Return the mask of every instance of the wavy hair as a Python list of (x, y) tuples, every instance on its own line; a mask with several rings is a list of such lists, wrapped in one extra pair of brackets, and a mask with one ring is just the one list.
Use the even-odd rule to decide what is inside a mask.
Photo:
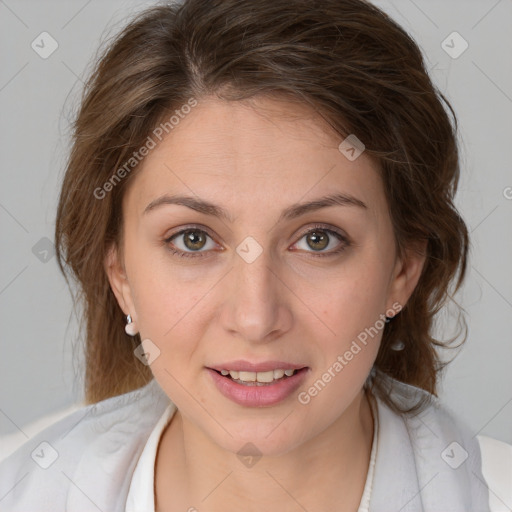
[[(131, 159), (157, 125), (190, 100), (212, 95), (231, 101), (263, 95), (292, 99), (312, 107), (342, 138), (354, 133), (366, 145), (366, 154), (378, 161), (399, 254), (418, 240), (427, 240), (425, 265), (416, 288), (401, 313), (385, 326), (375, 365), (375, 375), (365, 383), (395, 410), (405, 412), (391, 396), (384, 375), (427, 391), (426, 398), (436, 395), (437, 375), (447, 363), (441, 361), (436, 347), (446, 347), (455, 339), (440, 341), (433, 334), (435, 316), (464, 281), (469, 240), (467, 227), (453, 204), (459, 178), (456, 116), (450, 104), (431, 81), (420, 48), (408, 34), (385, 13), (368, 2), (361, 0), (188, 0), (149, 8), (136, 15), (102, 50), (87, 81), (73, 125), (73, 139), (59, 198), (55, 231), (58, 264), (66, 279), (70, 276), (79, 284), (74, 299), (82, 308), (85, 360), (85, 394), (88, 404), (141, 387), (153, 377), (149, 368), (141, 364), (133, 353), (140, 340), (124, 334), (125, 319), (108, 282), (103, 261), (112, 243), (121, 250), (123, 192), (137, 170), (137, 164), (102, 197), (97, 197), (118, 168)], [(400, 339), (406, 347), (399, 353), (389, 348)], [(424, 400), (407, 411), (422, 409)]]

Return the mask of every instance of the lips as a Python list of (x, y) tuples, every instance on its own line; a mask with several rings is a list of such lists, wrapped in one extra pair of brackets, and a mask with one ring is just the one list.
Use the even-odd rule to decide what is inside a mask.
[[(295, 371), (293, 375), (289, 377), (284, 377), (267, 383), (253, 382), (241, 382), (233, 379), (229, 376), (223, 376), (220, 371), (209, 368), (206, 369), (216, 387), (221, 394), (232, 401), (240, 405), (248, 407), (262, 407), (276, 405), (288, 398), (303, 384), (307, 376), (309, 368), (303, 366), (301, 370)], [(282, 361), (277, 363), (283, 365)], [(268, 367), (267, 363), (264, 367)]]

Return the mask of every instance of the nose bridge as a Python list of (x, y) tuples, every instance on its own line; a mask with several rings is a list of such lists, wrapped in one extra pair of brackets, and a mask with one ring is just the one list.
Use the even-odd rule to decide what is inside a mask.
[[(276, 290), (272, 290), (276, 276), (276, 272), (272, 267), (270, 251), (268, 250), (263, 251), (252, 259), (247, 259), (239, 253), (243, 250), (242, 244), (237, 251), (239, 254), (235, 264), (236, 288), (236, 293), (240, 300), (245, 300), (250, 302), (263, 303), (262, 299), (270, 299)], [(251, 247), (250, 251), (254, 250)]]
[(241, 338), (252, 341), (265, 341), (271, 334), (276, 335), (276, 331), (281, 332), (288, 328), (289, 314), (283, 301), (283, 285), (278, 276), (278, 270), (273, 263), (270, 250), (265, 249), (252, 238), (248, 237), (238, 246), (232, 276), (231, 297), (229, 301), (229, 314), (225, 327), (237, 331)]

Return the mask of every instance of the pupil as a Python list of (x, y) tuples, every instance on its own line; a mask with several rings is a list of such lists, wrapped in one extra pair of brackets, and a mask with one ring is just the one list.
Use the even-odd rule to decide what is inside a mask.
[(310, 245), (310, 247), (316, 250), (323, 249), (328, 245), (328, 238), (325, 233), (323, 233), (318, 231), (314, 231), (309, 234), (309, 241), (313, 240), (313, 244), (320, 244), (320, 247), (315, 247)]
[(190, 249), (200, 249), (204, 246), (205, 240), (205, 235), (198, 231), (189, 231), (185, 236), (184, 241), (185, 239), (185, 245)]

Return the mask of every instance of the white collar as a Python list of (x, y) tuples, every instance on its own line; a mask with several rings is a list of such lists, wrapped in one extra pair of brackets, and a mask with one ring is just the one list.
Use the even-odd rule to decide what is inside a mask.
[[(158, 421), (150, 435), (138, 461), (132, 477), (127, 499), (125, 512), (155, 512), (154, 487), (154, 478), (156, 455), (159, 442), (164, 429), (169, 423), (176, 412), (176, 408), (174, 404), (170, 404)], [(372, 399), (370, 401), (374, 422), (373, 436), (369, 467), (365, 484), (361, 500), (357, 512), (369, 512), (370, 499), (372, 490), (375, 464), (377, 455), (379, 431), (378, 408)]]

